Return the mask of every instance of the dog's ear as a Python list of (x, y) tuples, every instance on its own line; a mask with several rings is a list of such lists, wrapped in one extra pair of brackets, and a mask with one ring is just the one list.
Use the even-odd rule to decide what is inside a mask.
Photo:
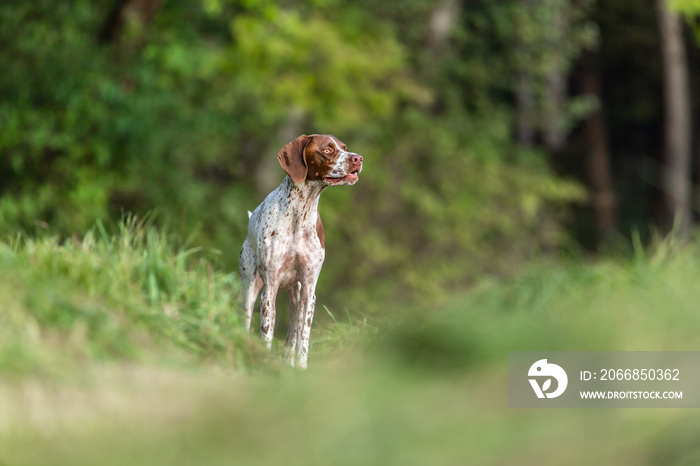
[(283, 147), (277, 155), (280, 164), (285, 171), (296, 184), (304, 183), (308, 170), (304, 153), (306, 147), (310, 139), (308, 135), (301, 135)]

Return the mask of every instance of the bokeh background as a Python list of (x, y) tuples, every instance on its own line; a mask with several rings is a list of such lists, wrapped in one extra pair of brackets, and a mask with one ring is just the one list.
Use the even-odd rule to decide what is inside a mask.
[(381, 2), (320, 0), (307, 2), (200, 0), (194, 1), (162, 0), (46, 2), (5, 2), (0, 10), (2, 75), (0, 81), (0, 232), (80, 236), (98, 220), (116, 221), (125, 213), (156, 213), (156, 222), (201, 245), (218, 248), (224, 265), (234, 268), (247, 225), (247, 215), (284, 177), (274, 157), (281, 146), (301, 133), (333, 133), (368, 160), (360, 186), (326, 192), (320, 205), (331, 245), (320, 292), (337, 287), (375, 287), (389, 275), (395, 292), (435, 292), (445, 287), (460, 288), (481, 274), (507, 274), (534, 254), (585, 251), (627, 252), (631, 232), (667, 231), (677, 213), (682, 219), (678, 233), (686, 237), (697, 205), (692, 184), (700, 171), (697, 123), (700, 62), (693, 20), (697, 1), (674, 1), (661, 8), (650, 1), (531, 0), (498, 2), (421, 1)]
[[(282, 460), (302, 464), (384, 464), (539, 464), (698, 464), (697, 423), (691, 410), (541, 413), (507, 410), (504, 365), (511, 350), (695, 350), (699, 345), (697, 311), (700, 256), (694, 236), (700, 196), (700, 0), (410, 0), (377, 2), (368, 0), (4, 0), (0, 6), (0, 377), (0, 407), (0, 464), (130, 464), (135, 457), (153, 464), (242, 464)], [(365, 159), (357, 185), (325, 190), (319, 203), (327, 238), (326, 262), (319, 284), (310, 376), (290, 372), (241, 330), (235, 312), (238, 252), (246, 234), (248, 215), (285, 176), (275, 157), (282, 146), (302, 133), (334, 134)], [(548, 450), (538, 441), (545, 436), (567, 446)], [(259, 432), (281, 441), (271, 449)]]

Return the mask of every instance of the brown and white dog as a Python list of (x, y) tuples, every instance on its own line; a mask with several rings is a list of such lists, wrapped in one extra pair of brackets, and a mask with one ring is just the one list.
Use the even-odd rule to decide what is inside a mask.
[(267, 196), (249, 217), (248, 235), (241, 250), (239, 268), (243, 288), (238, 303), (243, 313), (246, 331), (250, 329), (253, 308), (260, 289), (264, 286), (261, 298), (261, 334), (269, 349), (273, 338), (276, 314), (275, 301), (278, 290), (287, 290), (290, 298), (289, 319), (290, 323), (285, 344), (286, 359), (289, 364), (303, 368), (307, 367), (309, 341), (315, 306), (315, 289), (325, 255), (324, 230), (318, 210), (319, 195), (327, 186), (354, 185), (362, 168), (363, 157), (348, 151), (346, 145), (333, 136), (315, 134), (310, 136), (302, 135), (284, 146), (278, 154), (278, 159), (287, 176), (279, 187)]

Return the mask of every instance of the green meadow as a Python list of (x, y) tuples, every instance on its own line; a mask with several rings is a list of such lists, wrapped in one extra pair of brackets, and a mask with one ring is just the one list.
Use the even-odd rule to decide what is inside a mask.
[(700, 461), (699, 420), (695, 409), (512, 409), (507, 404), (507, 352), (517, 350), (694, 350), (700, 340), (700, 249), (675, 246), (672, 241), (659, 242), (652, 252), (638, 251), (634, 259), (583, 264), (533, 264), (509, 279), (479, 282), (469, 292), (444, 296), (429, 307), (376, 303), (361, 315), (319, 305), (307, 372), (288, 368), (280, 360), (281, 347), (265, 350), (256, 333), (243, 334), (236, 311), (237, 274), (216, 265), (216, 252), (182, 245), (145, 223), (129, 220), (111, 233), (100, 224), (83, 237), (60, 242), (51, 238), (32, 240), (19, 236), (0, 245), (0, 369), (0, 465), (245, 464), (533, 464), (692, 465)]

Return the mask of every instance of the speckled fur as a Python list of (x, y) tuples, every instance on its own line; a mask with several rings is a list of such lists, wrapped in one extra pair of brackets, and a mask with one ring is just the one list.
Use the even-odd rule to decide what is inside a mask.
[[(309, 341), (315, 306), (315, 288), (325, 256), (323, 230), (318, 210), (319, 195), (328, 185), (353, 184), (358, 179), (336, 181), (328, 178), (342, 178), (362, 170), (362, 157), (347, 151), (344, 144), (332, 136), (320, 135), (303, 135), (286, 145), (277, 157), (288, 175), (278, 188), (268, 195), (250, 216), (247, 237), (242, 247), (239, 266), (243, 289), (241, 293), (239, 305), (243, 313), (245, 328), (249, 331), (254, 304), (260, 289), (264, 288), (261, 297), (261, 337), (271, 349), (276, 316), (275, 301), (278, 290), (287, 290), (290, 298), (290, 323), (285, 344), (286, 359), (291, 366), (307, 368)], [(289, 157), (299, 157), (305, 171), (300, 178), (298, 172), (299, 166), (293, 167), (286, 161)], [(303, 181), (298, 183), (293, 182), (293, 176)]]

